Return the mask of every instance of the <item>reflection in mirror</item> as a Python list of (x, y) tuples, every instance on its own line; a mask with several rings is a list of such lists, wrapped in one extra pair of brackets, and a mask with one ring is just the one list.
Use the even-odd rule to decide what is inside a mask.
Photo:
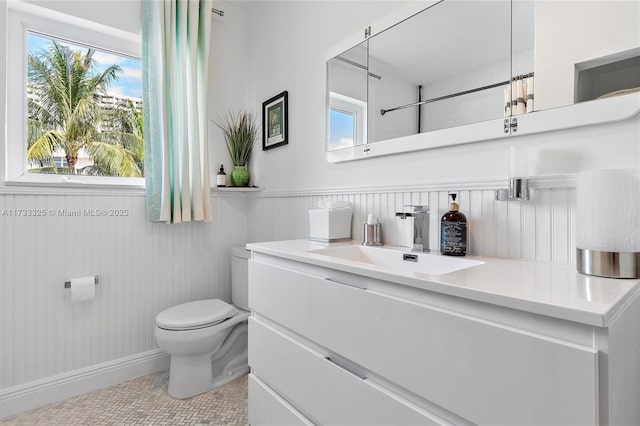
[(329, 127), (329, 150), (351, 147), (366, 143), (366, 103), (334, 92), (330, 92)]
[(512, 84), (504, 89), (505, 116), (529, 113), (535, 111), (536, 94), (535, 90), (534, 53), (535, 0), (519, 0), (512, 2), (512, 53), (511, 57), (512, 65)]
[(543, 110), (606, 97), (618, 96), (640, 91), (640, 4), (637, 0), (627, 1), (557, 1), (536, 1), (534, 10), (535, 36), (536, 110)]
[(511, 1), (449, 1), (445, 0), (369, 39), (369, 72), (381, 75), (381, 80), (369, 79), (369, 141), (373, 142), (503, 117), (505, 113), (505, 90), (511, 77)]
[(331, 151), (337, 149), (346, 148), (367, 143), (367, 117), (366, 113), (367, 97), (367, 73), (368, 64), (367, 41), (329, 60), (327, 64), (327, 79), (329, 111), (327, 129), (327, 150)]
[[(331, 150), (379, 141), (389, 141), (379, 155), (418, 149), (424, 139), (398, 138), (471, 124), (477, 129), (493, 129), (492, 120), (498, 120), (495, 134), (467, 136), (468, 132), (455, 133), (464, 142), (500, 137), (511, 132), (501, 129), (503, 116), (525, 114), (610, 97), (620, 97), (621, 101), (629, 100), (630, 109), (640, 90), (640, 0), (516, 0), (442, 0), (419, 13), (375, 35), (359, 45), (328, 61), (327, 102), (329, 106), (327, 149)], [(542, 117), (533, 128), (548, 130), (549, 123)], [(451, 140), (437, 136), (436, 144), (447, 145)], [(373, 146), (357, 152), (368, 154), (377, 150)], [(527, 114), (529, 123), (541, 115)], [(564, 121), (557, 124), (556, 128), (564, 128)]]

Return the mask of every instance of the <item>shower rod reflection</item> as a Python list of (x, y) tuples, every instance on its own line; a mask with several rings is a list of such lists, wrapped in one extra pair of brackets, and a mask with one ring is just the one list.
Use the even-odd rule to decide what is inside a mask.
[(216, 9), (217, 8), (212, 8), (212, 13), (216, 14), (222, 17), (224, 16), (224, 11)]
[(526, 78), (531, 77), (535, 74), (529, 73), (513, 77), (511, 80), (505, 81), (484, 86), (455, 93), (425, 100), (404, 105), (388, 109), (381, 109), (380, 111), (381, 115), (385, 115), (386, 113), (398, 110), (414, 107), (447, 99), (455, 97), (469, 94), (489, 89), (507, 85), (512, 81), (520, 80)]

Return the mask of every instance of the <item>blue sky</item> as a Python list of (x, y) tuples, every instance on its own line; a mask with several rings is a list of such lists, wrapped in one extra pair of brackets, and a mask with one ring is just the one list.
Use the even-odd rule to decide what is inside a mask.
[(329, 142), (331, 149), (350, 147), (354, 145), (354, 119), (353, 115), (336, 110), (330, 108), (330, 115), (329, 119), (330, 125), (330, 140)]
[[(93, 56), (95, 62), (95, 74), (100, 73), (109, 66), (115, 64), (121, 66), (121, 71), (118, 76), (118, 80), (113, 81), (108, 90), (109, 94), (126, 96), (136, 98), (142, 98), (142, 65), (141, 60), (135, 59), (105, 51), (96, 50)], [(29, 33), (28, 38), (28, 47), (29, 53), (37, 53), (43, 49), (47, 49), (51, 42), (51, 38), (37, 34)], [(85, 53), (88, 49), (85, 47), (58, 40), (60, 44), (68, 46), (73, 50), (79, 50)]]

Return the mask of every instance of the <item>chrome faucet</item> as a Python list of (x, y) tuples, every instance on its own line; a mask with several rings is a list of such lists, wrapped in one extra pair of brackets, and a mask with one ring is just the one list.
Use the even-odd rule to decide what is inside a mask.
[(429, 251), (429, 206), (414, 205), (409, 206), (404, 207), (412, 210), (408, 212), (400, 212), (396, 213), (396, 216), (403, 219), (410, 217), (414, 218), (413, 227), (413, 236), (412, 240), (413, 244), (412, 249), (415, 251)]

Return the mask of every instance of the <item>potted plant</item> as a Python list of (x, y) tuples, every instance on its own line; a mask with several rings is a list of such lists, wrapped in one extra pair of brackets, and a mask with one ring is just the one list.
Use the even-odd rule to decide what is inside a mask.
[(258, 127), (253, 116), (249, 112), (241, 111), (237, 113), (230, 113), (224, 116), (220, 123), (216, 123), (224, 133), (225, 141), (234, 167), (231, 173), (231, 181), (233, 186), (247, 186), (249, 182), (249, 174), (247, 167), (252, 151), (254, 142), (258, 136)]

